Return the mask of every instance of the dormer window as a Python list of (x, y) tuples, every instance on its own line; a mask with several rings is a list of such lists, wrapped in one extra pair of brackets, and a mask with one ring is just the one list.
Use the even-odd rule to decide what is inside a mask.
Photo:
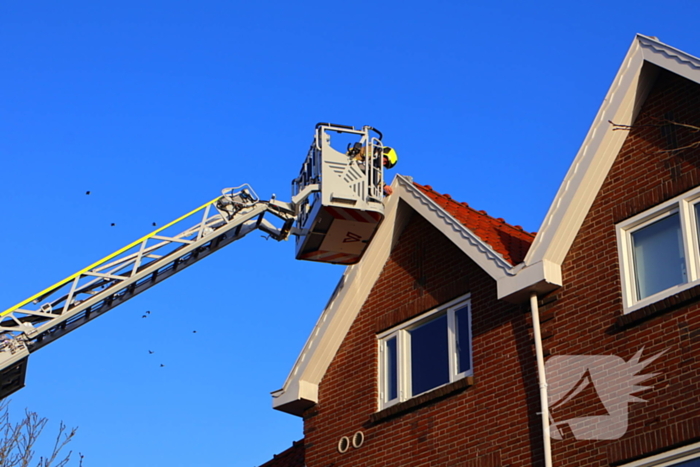
[(380, 353), (379, 378), (380, 410), (445, 385), (472, 374), (471, 341), (471, 314), (469, 297), (463, 297), (406, 322), (379, 335), (378, 342)]
[(618, 246), (625, 313), (631, 312), (700, 283), (700, 260), (698, 238), (698, 217), (700, 213), (700, 187), (631, 218), (617, 225)]

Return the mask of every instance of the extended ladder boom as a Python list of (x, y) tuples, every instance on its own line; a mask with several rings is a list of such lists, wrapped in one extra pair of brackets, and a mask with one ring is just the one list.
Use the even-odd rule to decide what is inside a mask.
[[(272, 201), (260, 201), (248, 185), (226, 190), (223, 195), (211, 201), (12, 307), (0, 313), (0, 399), (22, 387), (26, 365), (26, 359), (30, 353), (59, 338), (229, 244), (242, 238), (253, 230), (260, 229), (276, 240), (282, 240), (288, 236), (295, 218), (290, 204)], [(267, 212), (283, 220), (284, 224), (280, 229), (263, 217)], [(198, 218), (199, 222), (174, 235), (168, 235), (169, 230), (177, 232), (186, 223)]]
[[(383, 156), (385, 148), (381, 141), (381, 132), (367, 125), (359, 129), (349, 126), (321, 123), (316, 126), (315, 136), (298, 177), (292, 181), (292, 200), (288, 203), (277, 200), (261, 201), (248, 185), (223, 190), (222, 195), (10, 308), (0, 313), (0, 399), (23, 387), (28, 355), (198, 261), (259, 228), (275, 240), (284, 240), (290, 235), (297, 235), (297, 259), (340, 264), (355, 264), (360, 260), (383, 219)], [(351, 137), (356, 140), (345, 151), (331, 145), (331, 134)], [(269, 213), (284, 222), (278, 227), (263, 217)]]

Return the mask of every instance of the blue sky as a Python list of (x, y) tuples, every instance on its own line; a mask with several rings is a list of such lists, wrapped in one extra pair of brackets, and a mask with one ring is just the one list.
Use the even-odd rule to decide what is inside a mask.
[[(0, 2), (0, 161), (0, 225), (5, 251), (0, 260), (0, 307), (7, 308), (149, 232), (153, 221), (161, 225), (216, 197), (222, 188), (250, 183), (262, 198), (289, 199), (290, 189), (319, 121), (376, 126), (401, 156), (395, 171), (531, 231), (537, 230), (636, 32), (659, 37), (663, 42), (695, 55), (700, 54), (697, 2), (556, 2), (385, 1), (327, 2), (240, 1), (56, 2)], [(301, 419), (272, 410), (270, 392), (280, 388), (344, 268), (294, 260), (293, 242), (276, 243), (252, 234), (31, 356), (25, 388), (12, 396), (12, 408), (19, 413), (26, 407), (50, 419), (50, 438), (60, 420), (80, 429), (71, 449), (84, 453), (86, 466), (252, 466), (262, 464), (303, 436)]]

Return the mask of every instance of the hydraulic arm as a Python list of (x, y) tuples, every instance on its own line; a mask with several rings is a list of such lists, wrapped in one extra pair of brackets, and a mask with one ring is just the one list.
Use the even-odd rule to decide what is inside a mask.
[[(273, 239), (284, 240), (291, 235), (297, 236), (297, 258), (339, 264), (353, 264), (360, 260), (383, 218), (382, 189), (383, 185), (381, 133), (370, 127), (356, 128), (325, 123), (316, 125), (315, 136), (298, 177), (292, 181), (292, 200), (288, 203), (276, 200), (261, 201), (248, 185), (223, 190), (222, 195), (0, 313), (0, 400), (24, 386), (28, 355), (200, 260), (257, 229), (264, 231)], [(331, 146), (330, 132), (349, 135), (357, 140), (347, 151), (339, 151)], [(269, 217), (276, 219), (278, 225), (270, 222)], [(378, 134), (379, 138), (371, 136), (370, 131)]]
[[(260, 200), (249, 186), (223, 190), (223, 195), (209, 202), (10, 308), (0, 313), (0, 398), (22, 387), (28, 355), (200, 260), (258, 228), (277, 240), (285, 239), (289, 234), (295, 217), (290, 205)], [(268, 213), (283, 221), (282, 227), (277, 227), (264, 217)], [(171, 231), (180, 232), (170, 236)]]

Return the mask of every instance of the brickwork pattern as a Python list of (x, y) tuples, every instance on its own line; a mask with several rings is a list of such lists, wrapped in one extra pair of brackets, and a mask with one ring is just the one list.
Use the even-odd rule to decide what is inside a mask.
[[(352, 466), (521, 466), (542, 465), (542, 445), (537, 386), (528, 313), (518, 307), (495, 301), (495, 282), (423, 219), (414, 215), (319, 386), (319, 404), (304, 414), (306, 462), (309, 467)], [(627, 361), (643, 347), (643, 358), (665, 352), (643, 372), (659, 374), (645, 384), (653, 388), (638, 395), (647, 403), (630, 402), (627, 434), (617, 441), (576, 440), (570, 431), (563, 430), (563, 440), (552, 440), (554, 466), (599, 466), (616, 465), (700, 439), (697, 419), (700, 409), (700, 295), (693, 293), (667, 300), (668, 304), (623, 318), (615, 229), (615, 224), (700, 184), (700, 150), (693, 148), (679, 149), (700, 140), (700, 135), (687, 129), (663, 125), (664, 118), (700, 127), (700, 92), (697, 85), (667, 72), (661, 72), (638, 118), (592, 206), (563, 265), (564, 288), (541, 300), (542, 323), (547, 355), (615, 355)], [(467, 292), (472, 294), (473, 326), (474, 384), (392, 417), (371, 417), (377, 410), (377, 333)], [(584, 391), (577, 400), (552, 412), (556, 421), (601, 414), (596, 391)], [(336, 447), (341, 436), (351, 437), (358, 431), (364, 432), (364, 444), (341, 455)]]
[[(643, 372), (659, 374), (644, 384), (653, 388), (637, 394), (648, 402), (629, 404), (628, 430), (620, 441), (584, 441), (574, 439), (572, 433), (565, 433), (564, 440), (552, 440), (554, 466), (604, 466), (642, 456), (694, 440), (689, 431), (674, 429), (700, 413), (700, 304), (698, 294), (669, 299), (667, 309), (660, 306), (650, 308), (635, 317), (633, 313), (622, 318), (623, 312), (615, 224), (680, 194), (700, 184), (700, 150), (694, 147), (678, 150), (700, 140), (700, 132), (663, 124), (663, 118), (700, 127), (700, 90), (697, 85), (673, 74), (662, 71), (593, 204), (563, 264), (564, 287), (548, 298), (547, 312), (553, 317), (544, 326), (551, 331), (544, 345), (552, 355), (616, 355), (627, 361), (643, 347), (643, 358), (666, 352)], [(597, 397), (594, 392), (584, 397), (584, 402), (559, 408), (554, 415), (557, 421), (589, 415)], [(653, 443), (638, 440), (655, 439)]]
[[(414, 215), (402, 234), (384, 269), (319, 386), (319, 403), (304, 415), (306, 462), (309, 467), (374, 466), (465, 466), (536, 465), (541, 457), (541, 449), (539, 417), (535, 414), (538, 395), (528, 316), (517, 306), (496, 302), (496, 283), (438, 231), (420, 216)], [(372, 417), (378, 410), (377, 368), (378, 360), (376, 333), (469, 292), (472, 298), (474, 384), (389, 418)], [(342, 454), (337, 451), (338, 440), (344, 436), (351, 438), (358, 431), (364, 432), (365, 443)]]

